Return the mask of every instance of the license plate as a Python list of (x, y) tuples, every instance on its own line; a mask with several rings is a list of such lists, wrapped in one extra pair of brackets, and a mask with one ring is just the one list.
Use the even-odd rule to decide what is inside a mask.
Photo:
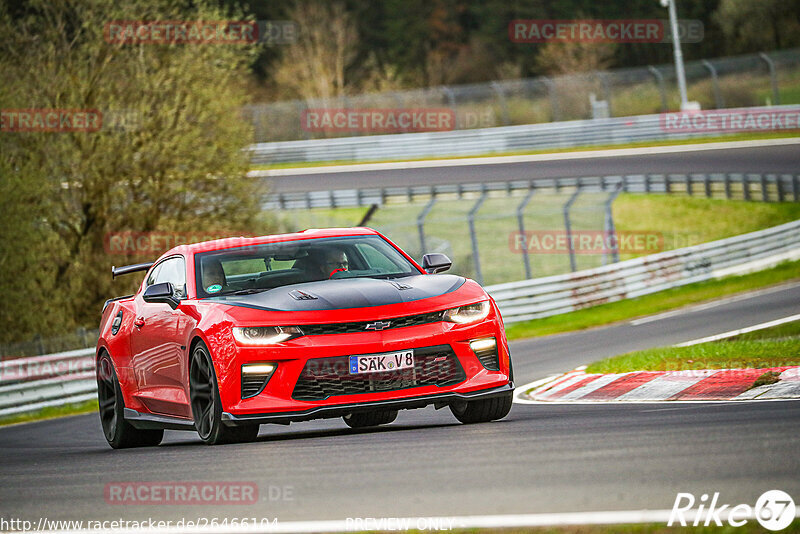
[(414, 355), (413, 350), (407, 350), (405, 351), (366, 355), (350, 356), (349, 359), (350, 374), (362, 374), (380, 372), (390, 372), (414, 367)]

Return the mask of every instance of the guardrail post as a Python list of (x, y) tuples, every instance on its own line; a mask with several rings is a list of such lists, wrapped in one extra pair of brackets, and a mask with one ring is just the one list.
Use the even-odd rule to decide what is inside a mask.
[(533, 196), (535, 192), (535, 186), (531, 183), (531, 188), (523, 200), (518, 206), (516, 210), (518, 225), (518, 229), (521, 236), (524, 236), (525, 240), (525, 248), (522, 252), (526, 279), (532, 278), (532, 275), (528, 250), (528, 245), (524, 222), (524, 211)]
[(743, 174), (742, 177), (743, 196), (744, 200), (749, 201), (751, 200), (751, 195), (749, 185), (749, 177), (747, 174)]
[(796, 202), (800, 201), (800, 189), (799, 178), (797, 174), (792, 177), (792, 184), (793, 200)]
[(702, 60), (702, 65), (710, 72), (712, 80), (712, 88), (715, 101), (715, 105), (716, 109), (720, 109), (724, 108), (724, 101), (720, 91), (718, 79), (718, 74), (716, 69), (710, 62), (706, 60)]
[(604, 92), (604, 97), (607, 103), (609, 117), (613, 117), (612, 106), (612, 98), (610, 85), (609, 80), (609, 74), (606, 72), (601, 72), (600, 77)]
[(476, 275), (476, 280), (479, 284), (483, 285), (483, 279), (481, 270), (477, 237), (475, 227), (475, 215), (482, 205), (488, 196), (488, 192), (484, 190), (481, 196), (468, 213), (468, 222), (472, 247), (472, 252)]
[(767, 65), (770, 74), (772, 91), (773, 95), (773, 105), (780, 105), (780, 100), (777, 77), (774, 61), (766, 54), (762, 52), (759, 56)]
[(704, 177), (704, 184), (705, 194), (706, 198), (711, 198), (712, 196), (711, 185), (710, 181), (710, 177), (707, 173), (703, 175)]
[(654, 76), (661, 98), (661, 112), (667, 112), (668, 108), (666, 92), (663, 74), (659, 70), (652, 66), (647, 66), (649, 72)]
[(685, 177), (685, 185), (686, 191), (689, 196), (693, 196), (692, 187), (692, 178), (690, 174), (686, 174)]
[(730, 174), (725, 172), (724, 177), (724, 188), (726, 199), (731, 199), (731, 187)]
[(497, 94), (502, 113), (502, 119), (504, 125), (510, 125), (510, 120), (509, 113), (504, 93), (502, 88), (497, 81), (492, 81), (490, 85), (495, 93)]
[(432, 196), (428, 203), (419, 215), (418, 214), (417, 221), (418, 233), (420, 241), (421, 253), (423, 255), (427, 253), (427, 247), (425, 239), (424, 226), (425, 220), (437, 201), (437, 197)]
[[(622, 182), (620, 182), (615, 189), (606, 200), (604, 208), (605, 212), (604, 216), (605, 242), (607, 243), (612, 242), (611, 255), (611, 263), (617, 263), (619, 260), (619, 245), (613, 219), (612, 205), (622, 190)], [(603, 252), (603, 265), (607, 264), (607, 253)], [(613, 241), (611, 241), (612, 235), (613, 237)]]
[(576, 263), (574, 246), (572, 242), (572, 232), (569, 212), (570, 212), (571, 207), (581, 192), (579, 186), (564, 205), (563, 210), (564, 223), (566, 234), (570, 263), (571, 271), (574, 272), (577, 270)]
[(769, 202), (768, 187), (767, 178), (765, 174), (760, 174), (760, 181), (762, 192), (762, 202)]
[(548, 87), (548, 91), (550, 100), (552, 117), (551, 121), (554, 122), (560, 121), (561, 114), (559, 105), (557, 92), (556, 88), (555, 83), (552, 79), (545, 77), (540, 78), (544, 84)]
[(778, 202), (784, 202), (785, 197), (784, 193), (783, 182), (783, 176), (775, 174), (776, 183), (778, 199)]

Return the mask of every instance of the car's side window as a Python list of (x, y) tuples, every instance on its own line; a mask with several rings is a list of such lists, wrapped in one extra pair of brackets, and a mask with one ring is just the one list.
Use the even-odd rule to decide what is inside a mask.
[(163, 263), (155, 266), (151, 271), (148, 277), (146, 282), (146, 286), (150, 286), (156, 283), (156, 278), (163, 264)]
[(155, 276), (154, 283), (170, 282), (175, 289), (176, 297), (181, 298), (186, 297), (186, 289), (185, 262), (183, 257), (175, 257), (166, 260), (160, 264), (158, 271)]

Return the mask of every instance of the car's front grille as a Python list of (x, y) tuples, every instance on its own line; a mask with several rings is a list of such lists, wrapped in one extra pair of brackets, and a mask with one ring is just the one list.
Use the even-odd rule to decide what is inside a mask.
[(354, 333), (398, 328), (421, 325), (441, 321), (443, 312), (441, 311), (422, 314), (369, 321), (344, 323), (310, 324), (299, 326), (305, 335), (316, 335), (333, 334)]
[(346, 395), (397, 390), (430, 385), (445, 386), (456, 384), (466, 379), (466, 375), (450, 345), (441, 345), (414, 349), (415, 364), (413, 368), (396, 371), (355, 374), (349, 374), (349, 356), (311, 359), (307, 362), (295, 386), (292, 397), (298, 400), (319, 400), (338, 395)]

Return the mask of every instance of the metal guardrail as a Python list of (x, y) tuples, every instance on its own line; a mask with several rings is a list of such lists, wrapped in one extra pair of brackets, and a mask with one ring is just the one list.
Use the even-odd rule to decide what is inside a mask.
[(97, 398), (97, 385), (95, 377), (95, 349), (88, 348), (42, 356), (10, 359), (0, 362), (0, 417), (35, 411), (50, 406), (58, 406), (69, 403), (82, 402)]
[(262, 206), (265, 210), (357, 207), (429, 200), (433, 198), (451, 199), (474, 198), (484, 193), (496, 196), (509, 195), (523, 195), (530, 191), (560, 193), (578, 188), (585, 193), (611, 193), (621, 188), (621, 192), (644, 193), (682, 193), (699, 196), (762, 201), (800, 201), (800, 174), (714, 173), (695, 173), (691, 174), (647, 174), (560, 178), (549, 178), (465, 184), (329, 190), (308, 192), (285, 192), (268, 195)]
[[(713, 242), (638, 258), (578, 272), (485, 287), (496, 300), (507, 323), (555, 315), (600, 304), (644, 295), (705, 280), (767, 268), (783, 261), (800, 259), (800, 220), (772, 228)], [(52, 355), (13, 359), (0, 362), (0, 417), (34, 411), (45, 407), (96, 399), (95, 362), (95, 349), (82, 349)]]
[[(351, 95), (317, 100), (299, 100), (247, 105), (242, 114), (253, 123), (256, 142), (345, 137), (375, 134), (366, 128), (353, 130), (312, 128), (302, 118), (309, 109), (446, 109), (454, 115), (454, 128), (459, 130), (597, 118), (604, 113), (611, 117), (631, 116), (666, 111), (679, 100), (673, 63), (655, 66), (624, 68), (549, 77), (541, 77)], [(800, 64), (800, 48), (685, 62), (685, 74), (692, 96), (706, 109), (781, 104), (781, 93), (790, 97), (791, 85)]]
[[(706, 131), (676, 132), (664, 127), (664, 114), (654, 114), (625, 117), (583, 120), (453, 131), (412, 133), (261, 143), (250, 146), (252, 164), (295, 162), (350, 161), (358, 162), (391, 159), (408, 159), (426, 157), (462, 156), (544, 149), (623, 144), (644, 141), (699, 138), (719, 135), (724, 132), (714, 129)], [(799, 111), (796, 105), (770, 107), (770, 111), (781, 112)], [(737, 108), (721, 111), (730, 112), (748, 112), (754, 108)]]
[(555, 315), (610, 302), (636, 297), (701, 281), (768, 268), (783, 261), (800, 259), (800, 220), (779, 226), (726, 239), (637, 258), (577, 272), (485, 287), (497, 302), (506, 323), (510, 323)]

